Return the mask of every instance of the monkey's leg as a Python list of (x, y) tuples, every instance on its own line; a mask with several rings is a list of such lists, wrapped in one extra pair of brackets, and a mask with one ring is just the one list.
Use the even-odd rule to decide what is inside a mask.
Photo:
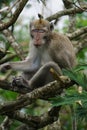
[(62, 75), (62, 73), (60, 67), (54, 62), (50, 62), (46, 64), (41, 67), (34, 75), (29, 81), (24, 79), (23, 77), (19, 77), (14, 79), (12, 83), (13, 86), (17, 85), (15, 86), (20, 87), (26, 87), (30, 89), (30, 91), (31, 91), (36, 88), (40, 87), (52, 81), (54, 81), (54, 78), (51, 72), (50, 71), (51, 67), (52, 68), (60, 75)]
[(60, 67), (58, 66), (59, 65), (54, 62), (50, 62), (46, 64), (41, 67), (30, 80), (29, 82), (29, 86), (34, 89), (42, 86), (50, 82), (55, 80), (51, 72), (50, 71), (51, 67), (52, 68), (60, 75), (62, 75), (62, 73)]

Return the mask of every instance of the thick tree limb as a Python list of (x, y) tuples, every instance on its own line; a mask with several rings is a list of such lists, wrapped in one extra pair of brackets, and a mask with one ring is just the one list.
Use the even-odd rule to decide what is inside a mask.
[(7, 113), (7, 115), (11, 118), (21, 121), (21, 122), (27, 124), (30, 128), (32, 128), (30, 127), (35, 128), (35, 130), (40, 129), (38, 128), (42, 128), (49, 124), (51, 124), (55, 121), (57, 121), (59, 116), (59, 112), (61, 107), (52, 107), (54, 108), (50, 108), (52, 109), (50, 110), (46, 113), (45, 113), (40, 116), (31, 116), (18, 111), (11, 113)]
[(57, 12), (59, 13), (54, 13), (56, 14), (49, 16), (51, 17), (45, 18), (49, 21), (55, 20), (61, 17), (62, 16), (73, 14), (78, 13), (83, 13), (86, 9), (87, 11), (87, 6), (83, 7), (82, 9), (80, 8), (76, 8), (66, 9), (62, 11)]
[(87, 26), (86, 26), (84, 27), (83, 27), (70, 34), (71, 33), (67, 34), (67, 35), (71, 40), (75, 38), (80, 36), (81, 35), (85, 33), (87, 33)]
[(12, 18), (6, 23), (0, 23), (0, 31), (1, 31), (8, 28), (9, 26), (13, 25), (19, 16), (27, 2), (29, 1), (27, 0), (20, 0), (20, 2), (16, 10), (12, 16)]
[(66, 83), (66, 82), (64, 83), (60, 81), (55, 81), (53, 82), (52, 82), (40, 88), (36, 89), (31, 92), (26, 94), (16, 101), (9, 102), (5, 103), (2, 103), (0, 106), (0, 114), (4, 114), (12, 111), (18, 110), (30, 104), (32, 104), (32, 101), (33, 103), (36, 99), (40, 98), (41, 99), (47, 99), (56, 95), (57, 93), (57, 95), (61, 93), (63, 90), (63, 89), (68, 87), (72, 84), (73, 84), (72, 82)]

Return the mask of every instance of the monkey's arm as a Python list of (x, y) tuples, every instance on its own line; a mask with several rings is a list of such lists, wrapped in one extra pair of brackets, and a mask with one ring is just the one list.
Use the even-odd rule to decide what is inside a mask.
[(2, 65), (0, 65), (0, 70), (4, 71), (10, 69), (22, 71), (29, 72), (33, 72), (37, 70), (40, 66), (40, 58), (38, 57), (33, 58), (35, 59), (28, 59), (23, 61), (13, 62), (9, 62)]

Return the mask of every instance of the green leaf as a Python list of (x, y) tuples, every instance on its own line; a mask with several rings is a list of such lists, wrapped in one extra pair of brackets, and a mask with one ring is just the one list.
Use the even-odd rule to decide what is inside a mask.
[(83, 101), (81, 102), (85, 104), (86, 103), (87, 105), (87, 92), (85, 91), (81, 92), (83, 93), (78, 93), (75, 89), (73, 92), (75, 92), (70, 94), (70, 91), (68, 94), (68, 91), (64, 97), (59, 96), (52, 98), (49, 99), (49, 100), (53, 105), (54, 106), (68, 105), (70, 105), (76, 103), (78, 101)]
[(82, 70), (86, 70), (87, 68), (87, 63), (82, 63), (78, 64), (74, 69), (73, 67), (73, 71), (77, 72)]
[(69, 70), (63, 69), (63, 74), (68, 76), (70, 79), (74, 81), (81, 86), (83, 86), (85, 89), (87, 86), (87, 76), (83, 73), (77, 71), (71, 70)]

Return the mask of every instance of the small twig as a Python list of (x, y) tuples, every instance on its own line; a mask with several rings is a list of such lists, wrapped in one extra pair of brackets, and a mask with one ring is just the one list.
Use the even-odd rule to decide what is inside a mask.
[(25, 124), (23, 124), (19, 126), (14, 130), (36, 130), (36, 128), (32, 128)]
[(87, 12), (86, 10), (87, 10), (87, 9), (82, 8), (82, 7), (77, 5), (76, 6), (76, 2), (73, 2), (73, 6), (74, 4), (75, 6), (76, 7), (82, 10), (83, 11)]
[(10, 8), (10, 12), (12, 9), (13, 8), (17, 5), (19, 5), (17, 4), (21, 1), (20, 0), (16, 0), (12, 6)]
[(8, 12), (9, 8), (10, 7), (5, 7), (1, 9), (0, 8), (0, 13), (2, 13), (6, 11)]
[(9, 130), (10, 125), (11, 123), (11, 119), (10, 121), (7, 115), (3, 121), (0, 126), (0, 130)]

